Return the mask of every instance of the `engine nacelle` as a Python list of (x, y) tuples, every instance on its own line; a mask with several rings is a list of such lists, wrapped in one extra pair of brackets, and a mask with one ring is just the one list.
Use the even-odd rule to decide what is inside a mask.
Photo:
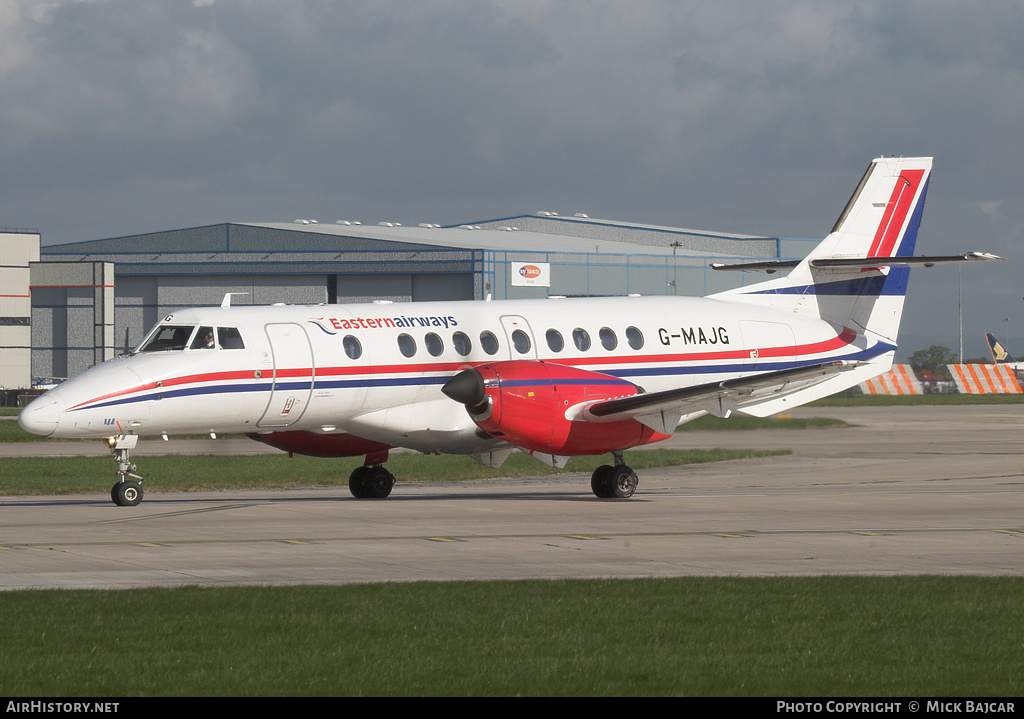
[(516, 360), (484, 364), (456, 375), (442, 389), (446, 395), (464, 404), (477, 426), (492, 436), (528, 450), (566, 456), (602, 454), (665, 439), (669, 436), (655, 431), (632, 419), (612, 422), (574, 421), (566, 417), (566, 411), (580, 403), (636, 395), (640, 390), (631, 382), (609, 375), (542, 361)]

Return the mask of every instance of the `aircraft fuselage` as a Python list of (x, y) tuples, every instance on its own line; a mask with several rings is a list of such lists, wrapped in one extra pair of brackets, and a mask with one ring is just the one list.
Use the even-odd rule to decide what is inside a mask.
[[(459, 371), (486, 363), (519, 360), (541, 360), (621, 378), (649, 392), (794, 367), (831, 358), (864, 358), (867, 348), (850, 333), (823, 321), (705, 298), (671, 297), (621, 297), (613, 298), (208, 308), (183, 309), (165, 317), (135, 352), (98, 365), (45, 394), (21, 420), (40, 434), (65, 438), (196, 433), (262, 433), (303, 430), (318, 433), (343, 433), (427, 452), (472, 452), (495, 441), (483, 438), (463, 406), (440, 393), (445, 382)], [(202, 343), (199, 335), (208, 328), (221, 337), (211, 348)], [(892, 348), (876, 345), (877, 353)]]

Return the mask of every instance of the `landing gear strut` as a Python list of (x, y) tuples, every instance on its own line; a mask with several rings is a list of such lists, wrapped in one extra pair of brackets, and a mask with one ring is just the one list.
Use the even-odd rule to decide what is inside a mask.
[(354, 497), (362, 499), (383, 499), (389, 496), (394, 485), (395, 478), (383, 465), (379, 465), (357, 467), (351, 474), (349, 480), (349, 488)]
[[(115, 475), (117, 480), (111, 490), (111, 499), (117, 506), (136, 506), (142, 501), (144, 493), (140, 483), (143, 478), (135, 473), (136, 465), (130, 461), (130, 450), (135, 448), (138, 439), (138, 435), (121, 435), (108, 438), (107, 442), (111, 452), (117, 464)], [(130, 477), (139, 481), (134, 481)]]
[(599, 498), (619, 498), (623, 499), (631, 497), (634, 493), (638, 484), (638, 478), (635, 472), (624, 463), (621, 451), (612, 453), (615, 461), (615, 466), (605, 465), (599, 466), (592, 475), (591, 484), (593, 493)]

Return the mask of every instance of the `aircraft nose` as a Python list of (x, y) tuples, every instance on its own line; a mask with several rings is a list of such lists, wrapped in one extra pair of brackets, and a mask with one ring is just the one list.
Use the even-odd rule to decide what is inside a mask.
[(49, 436), (57, 429), (59, 417), (59, 406), (55, 399), (44, 395), (35, 399), (22, 409), (18, 416), (18, 422), (22, 429), (35, 435)]

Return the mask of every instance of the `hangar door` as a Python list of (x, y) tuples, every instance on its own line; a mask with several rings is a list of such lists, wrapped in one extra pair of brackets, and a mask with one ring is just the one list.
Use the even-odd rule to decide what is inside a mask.
[(328, 277), (328, 304), (339, 304), (367, 302), (377, 299), (386, 299), (396, 301), (423, 301), (468, 300), (474, 299), (473, 273), (386, 274), (332, 275)]

